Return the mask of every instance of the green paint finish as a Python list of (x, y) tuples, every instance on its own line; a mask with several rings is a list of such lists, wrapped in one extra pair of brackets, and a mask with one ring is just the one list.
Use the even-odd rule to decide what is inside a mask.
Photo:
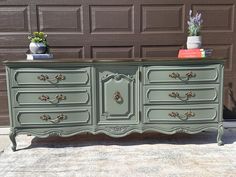
[(181, 83), (188, 82), (186, 83), (193, 82), (218, 82), (219, 76), (219, 66), (217, 65), (208, 65), (206, 66), (195, 67), (189, 66), (180, 66), (176, 67), (170, 66), (150, 66), (145, 68), (145, 76), (146, 76), (145, 80), (145, 84), (165, 83), (169, 84), (174, 83)]
[(89, 85), (90, 83), (90, 68), (88, 67), (83, 67), (85, 68), (81, 68), (77, 69), (75, 68), (67, 69), (65, 70), (64, 68), (60, 70), (52, 68), (51, 70), (47, 69), (30, 68), (18, 69), (11, 71), (14, 73), (12, 74), (13, 80), (13, 86), (18, 87), (23, 86), (34, 85), (38, 87), (38, 86), (45, 85), (53, 87), (59, 86), (74, 85)]
[(103, 133), (113, 137), (120, 137), (125, 136), (133, 132), (155, 131), (168, 134), (183, 132), (191, 134), (214, 128), (218, 130), (217, 141), (219, 145), (222, 145), (223, 128), (222, 119), (223, 76), (224, 68), (222, 60), (207, 59), (201, 60), (158, 60), (156, 61), (144, 59), (137, 61), (107, 61), (91, 60), (81, 62), (74, 60), (35, 61), (31, 62), (27, 61), (6, 61), (7, 80), (9, 104), (9, 111), (11, 126), (10, 138), (13, 144), (12, 150), (16, 150), (16, 143), (15, 136), (20, 133), (31, 134), (40, 137), (46, 137), (50, 135), (57, 135), (65, 137), (85, 132), (89, 132), (94, 134)]
[(17, 107), (22, 107), (20, 106), (28, 107), (49, 106), (61, 106), (86, 105), (91, 105), (91, 98), (90, 87), (75, 87), (71, 88), (39, 88), (15, 88), (13, 89), (14, 99), (14, 106)]
[(180, 122), (184, 124), (186, 123), (203, 122), (218, 122), (218, 105), (213, 104), (215, 105), (178, 105), (158, 106), (145, 106), (144, 111), (145, 123), (149, 123), (168, 122)]
[(157, 85), (145, 86), (144, 89), (144, 98), (145, 104), (181, 104), (200, 103), (218, 103), (219, 99), (218, 100), (219, 90), (219, 85), (217, 84), (205, 85), (207, 84), (202, 84), (198, 85), (167, 85), (169, 86)]
[(61, 125), (67, 126), (67, 124), (75, 125), (76, 124), (80, 124), (84, 125), (91, 124), (91, 108), (89, 107), (79, 107), (74, 108), (70, 107), (71, 108), (66, 108), (54, 109), (56, 108), (50, 109), (45, 108), (43, 109), (34, 108), (32, 109), (25, 109), (23, 108), (19, 109), (15, 109), (14, 113), (14, 117), (16, 117), (15, 124), (15, 126), (19, 127), (22, 126), (52, 126), (50, 125), (57, 126), (63, 126)]
[(136, 104), (138, 100), (138, 85), (139, 87), (138, 67), (131, 67), (127, 68), (127, 67), (118, 68), (113, 66), (108, 69), (106, 68), (98, 68), (99, 78), (99, 103), (100, 107), (99, 114), (99, 124), (137, 124), (139, 120), (138, 119), (138, 105)]

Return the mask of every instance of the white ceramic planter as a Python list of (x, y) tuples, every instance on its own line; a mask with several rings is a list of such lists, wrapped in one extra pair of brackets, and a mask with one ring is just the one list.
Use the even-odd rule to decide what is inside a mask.
[(29, 46), (29, 48), (31, 52), (31, 53), (36, 54), (42, 54), (46, 52), (46, 45), (43, 43), (37, 43), (31, 42)]
[(202, 41), (202, 37), (200, 36), (188, 36), (187, 41), (187, 49), (190, 49), (201, 48)]

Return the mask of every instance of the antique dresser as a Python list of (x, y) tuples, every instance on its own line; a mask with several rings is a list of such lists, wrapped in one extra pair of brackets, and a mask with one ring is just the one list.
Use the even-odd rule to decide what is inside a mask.
[(20, 61), (5, 61), (7, 76), (9, 111), (11, 127), (10, 138), (13, 144), (12, 149), (16, 151), (16, 135), (21, 133), (30, 134), (40, 137), (46, 137), (50, 135), (69, 136), (84, 132), (94, 133), (92, 134), (103, 133), (113, 137), (121, 137), (134, 132), (142, 133), (146, 131), (155, 131), (167, 134), (173, 134), (177, 132), (185, 132), (191, 134), (197, 133), (211, 128), (218, 130), (217, 141), (219, 145), (223, 144), (222, 140), (223, 130), (222, 118), (223, 96), (223, 76), (224, 68), (223, 61), (218, 59), (187, 59), (183, 60), (177, 59), (138, 59), (130, 61), (125, 59), (116, 61), (106, 60), (84, 60), (80, 61), (67, 59), (63, 60), (55, 60), (28, 61), (24, 60)]

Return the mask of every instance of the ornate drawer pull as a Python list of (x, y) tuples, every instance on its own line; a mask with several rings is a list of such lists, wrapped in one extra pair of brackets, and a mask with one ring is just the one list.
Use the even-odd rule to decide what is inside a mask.
[(60, 114), (54, 119), (52, 119), (49, 115), (45, 115), (45, 114), (41, 116), (40, 117), (41, 120), (46, 121), (50, 121), (52, 123), (56, 124), (61, 122), (62, 121), (67, 119), (67, 116), (62, 113)]
[(45, 74), (46, 75), (42, 74), (36, 78), (40, 79), (39, 80), (45, 81), (52, 82), (56, 81), (56, 83), (60, 81), (65, 80), (65, 76), (61, 75), (63, 74), (58, 74), (53, 78), (49, 78), (49, 76)]
[(117, 91), (113, 94), (113, 98), (117, 103), (121, 104), (123, 101), (123, 99), (119, 91)]
[(50, 100), (49, 99), (51, 98), (47, 95), (43, 95), (38, 98), (39, 100), (44, 101), (48, 101), (51, 103), (58, 103), (62, 100), (66, 100), (66, 96), (62, 95), (63, 94), (59, 94), (57, 95), (56, 95), (54, 99)]
[(186, 101), (190, 99), (188, 98), (195, 97), (195, 93), (193, 93), (190, 91), (184, 94), (186, 95), (183, 96), (179, 96), (181, 95), (177, 92), (173, 92), (168, 95), (171, 97), (177, 98), (182, 101)]
[(177, 79), (177, 78), (182, 81), (187, 81), (192, 78), (195, 77), (196, 77), (196, 73), (190, 72), (186, 73), (185, 76), (180, 76), (180, 74), (178, 73), (172, 72), (174, 73), (169, 74), (169, 77), (172, 78)]
[(188, 118), (196, 116), (195, 115), (195, 113), (190, 111), (185, 113), (183, 114), (185, 115), (181, 115), (177, 112), (172, 112), (168, 114), (170, 117), (178, 118), (183, 121), (188, 120)]

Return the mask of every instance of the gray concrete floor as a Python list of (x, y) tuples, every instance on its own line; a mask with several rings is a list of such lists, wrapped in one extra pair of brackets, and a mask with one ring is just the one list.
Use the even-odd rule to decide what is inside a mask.
[(3, 151), (7, 146), (9, 146), (10, 142), (9, 136), (7, 135), (0, 135), (0, 152), (4, 152)]

